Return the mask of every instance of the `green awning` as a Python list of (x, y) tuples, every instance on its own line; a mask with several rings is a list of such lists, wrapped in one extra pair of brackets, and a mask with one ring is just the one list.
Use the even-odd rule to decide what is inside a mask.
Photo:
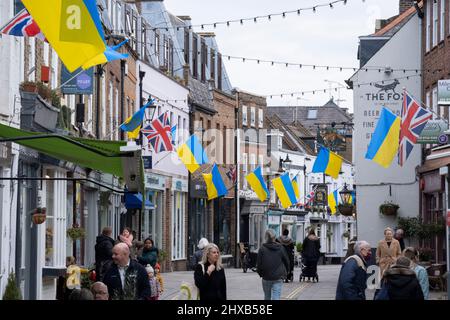
[(119, 177), (123, 177), (122, 163), (121, 157), (125, 157), (131, 154), (120, 152), (120, 147), (127, 144), (123, 141), (105, 141), (71, 137), (54, 134), (45, 134), (26, 131), (0, 124), (0, 139), (5, 139), (1, 142), (11, 141), (33, 149), (37, 151), (61, 160), (69, 161), (80, 166), (89, 168), (112, 174)]

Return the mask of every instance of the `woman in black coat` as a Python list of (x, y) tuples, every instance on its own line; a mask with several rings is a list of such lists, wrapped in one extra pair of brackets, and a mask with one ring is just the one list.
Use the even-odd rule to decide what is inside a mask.
[(220, 251), (216, 244), (209, 243), (204, 249), (202, 261), (196, 265), (194, 275), (195, 285), (199, 288), (200, 301), (215, 302), (220, 301), (224, 301), (227, 299), (226, 292), (226, 280), (224, 271), (221, 260)]
[(314, 229), (310, 229), (308, 236), (305, 239), (302, 246), (302, 258), (306, 267), (302, 271), (302, 275), (305, 277), (317, 277), (317, 264), (320, 257), (320, 242), (319, 238), (315, 234)]

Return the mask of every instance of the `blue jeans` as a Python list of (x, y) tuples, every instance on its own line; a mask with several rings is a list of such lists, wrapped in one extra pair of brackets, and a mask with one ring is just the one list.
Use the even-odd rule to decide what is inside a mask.
[(281, 292), (283, 280), (282, 279), (278, 280), (266, 280), (262, 279), (262, 284), (264, 292), (264, 299), (267, 300), (280, 300), (281, 296)]

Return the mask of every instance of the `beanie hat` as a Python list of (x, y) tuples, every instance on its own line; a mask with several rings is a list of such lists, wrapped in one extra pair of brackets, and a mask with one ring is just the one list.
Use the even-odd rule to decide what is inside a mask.
[(159, 269), (160, 271), (161, 268), (159, 263), (156, 263), (154, 269)]
[(145, 267), (147, 273), (154, 273), (154, 271), (153, 267), (149, 264)]
[(201, 250), (205, 248), (209, 243), (209, 241), (205, 238), (201, 238), (199, 241), (198, 245), (197, 247)]

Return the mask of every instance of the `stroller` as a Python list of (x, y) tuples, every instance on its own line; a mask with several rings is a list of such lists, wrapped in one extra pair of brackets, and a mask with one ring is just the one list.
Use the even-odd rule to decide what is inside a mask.
[(299, 282), (304, 281), (306, 281), (306, 278), (310, 281), (312, 277), (312, 282), (319, 282), (319, 278), (317, 272), (317, 262), (319, 261), (302, 258), (301, 261), (301, 273), (299, 277)]

